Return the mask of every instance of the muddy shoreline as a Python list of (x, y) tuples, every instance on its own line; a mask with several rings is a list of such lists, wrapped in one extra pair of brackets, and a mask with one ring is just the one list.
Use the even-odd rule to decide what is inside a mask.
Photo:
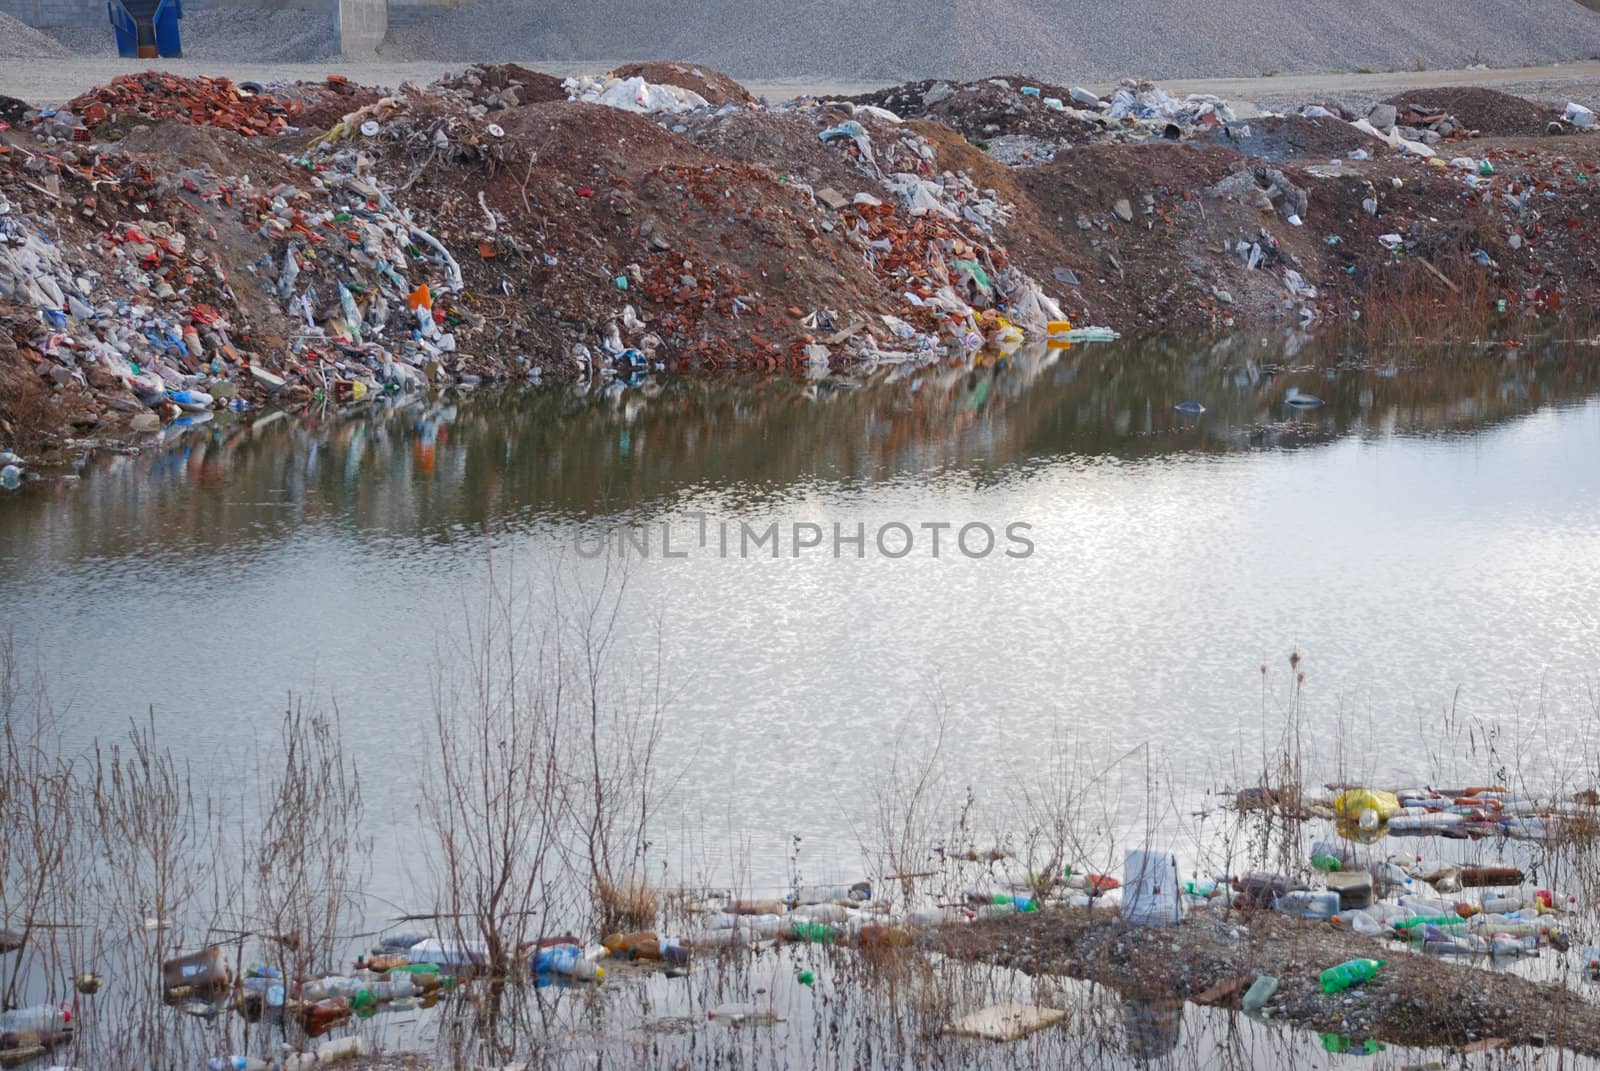
[[(1279, 987), (1264, 1009), (1265, 1018), (1300, 1028), (1401, 1045), (1464, 1048), (1475, 1043), (1562, 1047), (1586, 1055), (1600, 1054), (1600, 1008), (1571, 988), (1398, 950), (1388, 942), (1263, 910), (1245, 912), (1201, 910), (1169, 928), (1134, 927), (1107, 913), (1068, 909), (1020, 915), (943, 929), (937, 948), (960, 960), (1000, 964), (1036, 975), (1056, 975), (1089, 981), (1145, 999), (1166, 999), (1236, 1009), (1246, 988), (1261, 973), (1278, 977)], [(1371, 982), (1335, 995), (1321, 993), (1317, 976), (1323, 969), (1352, 958), (1384, 959), (1385, 967)]]

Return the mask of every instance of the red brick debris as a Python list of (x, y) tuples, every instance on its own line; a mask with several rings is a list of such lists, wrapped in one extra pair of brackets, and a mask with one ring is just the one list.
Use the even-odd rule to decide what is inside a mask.
[(151, 119), (180, 119), (192, 124), (215, 127), (246, 135), (272, 135), (287, 132), (301, 112), (301, 104), (262, 93), (244, 91), (224, 76), (189, 78), (157, 70), (115, 77), (108, 85), (96, 87), (69, 102), (66, 109), (82, 118), (86, 126), (93, 129), (116, 115), (132, 114)]

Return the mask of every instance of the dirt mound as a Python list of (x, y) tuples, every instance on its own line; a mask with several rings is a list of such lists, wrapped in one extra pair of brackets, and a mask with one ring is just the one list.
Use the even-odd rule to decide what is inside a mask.
[(458, 76), (447, 76), (439, 81), (440, 85), (461, 92), (475, 103), (483, 104), (493, 110), (524, 105), (566, 100), (567, 96), (560, 78), (532, 70), (514, 63), (485, 63), (474, 65)]
[(842, 112), (834, 116), (758, 111), (740, 111), (727, 114), (692, 114), (681, 117), (679, 123), (685, 127), (684, 137), (717, 157), (767, 166), (776, 176), (801, 180), (817, 190), (831, 188), (850, 198), (861, 192), (882, 192), (879, 183), (838, 150), (823, 143), (818, 136), (836, 118), (843, 118)]
[(117, 151), (134, 154), (147, 154), (182, 162), (184, 167), (206, 167), (218, 174), (228, 174), (236, 171), (251, 156), (246, 150), (246, 137), (229, 130), (194, 126), (178, 120), (152, 120), (135, 125), (116, 143)]
[(1562, 117), (1560, 110), (1490, 89), (1471, 87), (1452, 87), (1438, 89), (1412, 90), (1389, 98), (1385, 103), (1395, 106), (1404, 123), (1407, 110), (1426, 116), (1445, 114), (1452, 116), (1468, 129), (1477, 131), (1481, 136), (1535, 136), (1544, 134), (1549, 123)]
[(1227, 146), (1247, 156), (1270, 161), (1342, 158), (1354, 149), (1365, 149), (1371, 152), (1381, 150), (1381, 143), (1342, 120), (1323, 116), (1310, 118), (1292, 115), (1280, 117), (1263, 117), (1240, 123), (1233, 123), (1214, 131), (1205, 139), (1208, 143)]
[[(1247, 166), (1238, 154), (1221, 147), (1152, 142), (1144, 144), (1094, 144), (1072, 148), (1045, 166), (1018, 171), (1016, 180), (1054, 240), (1054, 247), (1016, 242), (1016, 255), (1037, 278), (1060, 280), (1056, 268), (1068, 270), (1081, 281), (1072, 289), (1101, 322), (1140, 326), (1157, 322), (1196, 326), (1210, 321), (1207, 273), (1199, 257), (1184, 254), (1213, 240), (1212, 228), (1223, 223), (1214, 210), (1208, 217), (1196, 208), (1196, 194)], [(1045, 263), (1038, 257), (1059, 254), (1065, 262)], [(1122, 219), (1118, 207), (1128, 208), (1132, 219)]]
[(751, 104), (756, 100), (742, 85), (726, 74), (707, 66), (678, 61), (659, 61), (629, 64), (615, 69), (609, 75), (623, 79), (642, 76), (647, 82), (674, 85), (696, 92), (713, 106), (718, 107), (728, 104)]
[(924, 81), (908, 83), (848, 99), (852, 103), (882, 107), (904, 118), (923, 118), (941, 121), (971, 139), (985, 139), (999, 136), (1024, 135), (1050, 140), (1083, 140), (1097, 129), (1098, 125), (1067, 114), (1044, 102), (1048, 99), (1070, 105), (1070, 94), (1065, 88), (1017, 76), (997, 76), (972, 82)]

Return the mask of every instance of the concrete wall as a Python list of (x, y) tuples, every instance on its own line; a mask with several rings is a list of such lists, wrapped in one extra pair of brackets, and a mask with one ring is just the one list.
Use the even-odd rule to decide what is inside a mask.
[(388, 31), (388, 0), (337, 0), (337, 15), (341, 49), (345, 55), (359, 57), (373, 55)]

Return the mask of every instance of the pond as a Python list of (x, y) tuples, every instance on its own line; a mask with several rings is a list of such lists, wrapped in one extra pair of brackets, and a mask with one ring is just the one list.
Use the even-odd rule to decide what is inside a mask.
[[(434, 684), (492, 591), (564, 577), (620, 608), (620, 642), (663, 682), (661, 767), (672, 782), (657, 846), (719, 880), (781, 885), (798, 858), (809, 877), (841, 881), (859, 872), (873, 778), (888, 755), (940, 745), (945, 782), (992, 800), (1050, 773), (1049, 755), (1065, 747), (1108, 763), (1143, 744), (1125, 817), (1145, 812), (1152, 779), (1183, 795), (1250, 781), (1290, 702), (1289, 652), (1301, 652), (1301, 747), (1318, 775), (1340, 767), (1387, 782), (1415, 782), (1447, 723), (1495, 723), (1524, 773), (1562, 766), (1598, 719), (1588, 688), (1600, 667), (1600, 380), (1590, 354), (1561, 344), (1509, 352), (1396, 354), (1380, 363), (1254, 337), (1213, 346), (1155, 343), (1022, 352), (993, 364), (888, 369), (850, 379), (672, 381), (403, 402), (297, 416), (252, 413), (168, 431), (133, 456), (96, 454), (73, 480), (43, 482), (0, 501), (0, 620), (43, 665), (69, 745), (116, 734), (151, 707), (185, 757), (222, 771), (273, 741), (290, 693), (333, 707), (363, 771), (379, 888), (394, 899), (408, 879), (385, 868), (415, 832), (414, 788), (433, 746)], [(1290, 387), (1326, 400), (1318, 409), (1285, 405)]]

